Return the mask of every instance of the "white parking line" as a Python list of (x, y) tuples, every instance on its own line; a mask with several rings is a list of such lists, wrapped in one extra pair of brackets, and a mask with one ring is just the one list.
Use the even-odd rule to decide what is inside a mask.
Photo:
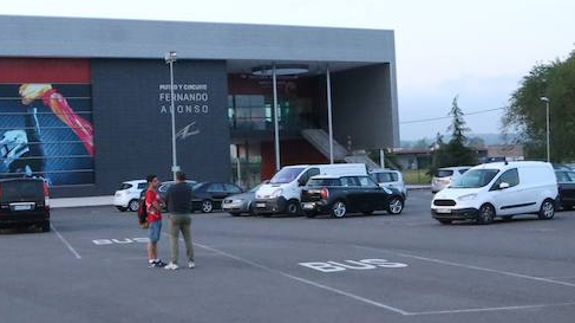
[(575, 284), (546, 278), (533, 276), (512, 272), (465, 264), (448, 261), (437, 259), (418, 256), (404, 253), (388, 251), (388, 250), (364, 246), (356, 245), (357, 248), (369, 250), (374, 250), (407, 258), (415, 259), (430, 262), (446, 265), (481, 271), (499, 274), (519, 278), (526, 279), (553, 284), (571, 287), (575, 287)]
[(357, 301), (371, 305), (403, 315), (410, 315), (410, 313), (397, 308), (351, 293), (308, 280), (279, 270), (273, 269), (263, 265), (254, 262), (228, 253), (209, 246), (197, 243), (193, 244), (202, 248), (235, 260), (252, 266), (271, 273), (277, 274), (290, 279), (321, 289), (343, 296), (353, 299)]
[(416, 312), (412, 312), (406, 315), (411, 316), (436, 315), (454, 314), (465, 313), (481, 312), (500, 311), (523, 310), (534, 309), (539, 309), (557, 307), (574, 306), (575, 302), (569, 302), (565, 303), (549, 304), (531, 305), (513, 306), (502, 307), (482, 308), (470, 309), (448, 310), (436, 311)]
[(82, 259), (82, 257), (80, 255), (71, 245), (60, 233), (52, 223), (51, 226), (52, 229), (57, 235), (60, 239), (65, 245), (74, 255), (77, 259)]

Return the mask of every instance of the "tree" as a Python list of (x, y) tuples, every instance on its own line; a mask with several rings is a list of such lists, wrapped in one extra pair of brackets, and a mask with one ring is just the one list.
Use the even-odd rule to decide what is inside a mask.
[(572, 51), (566, 60), (558, 59), (547, 64), (539, 63), (532, 68), (528, 75), (524, 76), (518, 89), (512, 93), (502, 121), (505, 132), (516, 129), (520, 136), (518, 141), (524, 145), (527, 158), (544, 160), (546, 156), (546, 105), (541, 101), (541, 97), (549, 98), (550, 115), (551, 160), (557, 162), (575, 161), (575, 146), (572, 141), (575, 136), (575, 51)]
[(411, 148), (416, 149), (427, 149), (429, 146), (429, 144), (426, 138), (423, 138), (417, 141), (412, 144)]
[(469, 140), (469, 147), (475, 148), (476, 149), (485, 147), (485, 142), (482, 138), (478, 137), (474, 137), (470, 139)]
[(476, 152), (467, 146), (468, 140), (466, 134), (470, 129), (466, 125), (463, 112), (459, 107), (457, 101), (459, 96), (456, 96), (452, 102), (452, 107), (448, 115), (452, 117), (452, 122), (447, 130), (451, 132), (451, 136), (450, 140), (446, 145), (443, 141), (443, 137), (438, 133), (434, 147), (433, 165), (430, 172), (442, 167), (446, 167), (468, 165), (473, 165), (477, 163)]

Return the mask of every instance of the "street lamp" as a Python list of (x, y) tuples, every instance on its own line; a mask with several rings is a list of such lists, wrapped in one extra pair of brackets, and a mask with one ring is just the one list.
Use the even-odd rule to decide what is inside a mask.
[(540, 97), (540, 100), (546, 104), (546, 124), (547, 144), (547, 162), (550, 162), (550, 125), (549, 106), (549, 99), (546, 97)]
[(172, 142), (172, 168), (171, 168), (173, 175), (173, 180), (176, 181), (176, 173), (181, 169), (177, 165), (176, 143), (175, 126), (175, 115), (174, 92), (174, 87), (173, 64), (177, 58), (177, 54), (175, 51), (171, 51), (167, 53), (164, 56), (166, 64), (169, 64), (170, 68), (170, 89), (171, 93), (170, 97), (171, 105), (171, 120)]

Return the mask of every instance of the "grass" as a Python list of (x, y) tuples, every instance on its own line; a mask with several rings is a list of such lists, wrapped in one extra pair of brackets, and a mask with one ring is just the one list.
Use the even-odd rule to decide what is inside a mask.
[(417, 170), (410, 169), (408, 170), (403, 170), (402, 172), (405, 184), (415, 184), (426, 185), (431, 183), (431, 178), (430, 176), (426, 174), (428, 170), (427, 169), (423, 169)]

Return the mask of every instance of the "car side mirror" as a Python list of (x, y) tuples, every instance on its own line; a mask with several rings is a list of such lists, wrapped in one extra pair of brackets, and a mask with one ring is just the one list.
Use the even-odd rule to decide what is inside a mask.
[(501, 184), (500, 182), (499, 189), (506, 189), (510, 187), (510, 184), (506, 182), (502, 182)]

